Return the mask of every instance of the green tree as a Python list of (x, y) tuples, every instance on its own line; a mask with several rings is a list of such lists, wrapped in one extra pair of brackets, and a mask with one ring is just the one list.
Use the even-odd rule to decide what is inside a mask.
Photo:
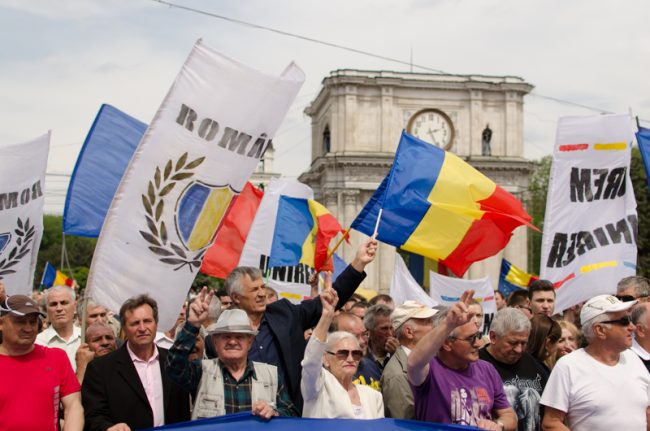
[(552, 161), (552, 157), (549, 155), (535, 162), (535, 170), (531, 178), (529, 186), (530, 199), (528, 208), (532, 219), (532, 224), (538, 228), (540, 232), (528, 228), (528, 273), (539, 274), (540, 268), (542, 233), (544, 225), (544, 221), (548, 188), (550, 177), (550, 170)]
[(634, 190), (637, 205), (638, 223), (637, 246), (638, 257), (637, 260), (637, 274), (647, 277), (650, 275), (650, 199), (647, 181), (647, 176), (639, 148), (633, 148), (630, 169), (630, 175)]
[(82, 289), (85, 288), (88, 273), (97, 239), (73, 236), (66, 236), (66, 248), (70, 265), (71, 265), (72, 273), (61, 264), (62, 236), (62, 216), (58, 215), (44, 215), (43, 221), (44, 225), (43, 237), (41, 241), (35, 273), (34, 280), (34, 288), (38, 289), (41, 281), (44, 267), (46, 262), (49, 262), (68, 276), (71, 276), (78, 282)]

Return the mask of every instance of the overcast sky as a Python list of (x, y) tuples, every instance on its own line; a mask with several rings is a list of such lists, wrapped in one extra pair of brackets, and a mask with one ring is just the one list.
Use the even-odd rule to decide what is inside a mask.
[[(0, 0), (0, 101), (0, 145), (27, 141), (52, 129), (48, 174), (67, 174), (71, 173), (83, 140), (101, 104), (107, 102), (148, 124), (197, 39), (229, 56), (264, 72), (279, 74), (292, 59), (306, 72), (307, 80), (275, 138), (277, 171), (294, 178), (310, 166), (310, 124), (302, 110), (318, 93), (322, 79), (332, 70), (347, 68), (408, 71), (407, 66), (304, 41), (164, 5), (152, 0)], [(650, 7), (647, 0), (606, 1), (602, 0), (331, 0), (318, 2), (309, 0), (171, 0), (173, 3), (406, 61), (413, 55), (413, 63), (450, 73), (520, 76), (536, 88), (525, 100), (525, 156), (534, 160), (552, 151), (557, 118), (566, 115), (589, 115), (599, 112), (546, 99), (550, 96), (610, 112), (631, 112), (644, 120), (650, 120)], [(46, 211), (61, 212), (68, 176), (48, 175)]]

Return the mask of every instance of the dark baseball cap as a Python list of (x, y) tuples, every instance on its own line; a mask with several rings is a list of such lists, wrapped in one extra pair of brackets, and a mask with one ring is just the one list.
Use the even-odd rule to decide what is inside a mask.
[(0, 310), (3, 315), (10, 313), (19, 316), (24, 316), (30, 314), (36, 313), (44, 317), (35, 301), (28, 297), (28, 296), (16, 294), (9, 297), (2, 303), (0, 303)]

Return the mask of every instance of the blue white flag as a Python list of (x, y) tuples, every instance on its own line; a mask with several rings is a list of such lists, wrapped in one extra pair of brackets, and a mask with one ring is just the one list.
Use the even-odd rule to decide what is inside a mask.
[(103, 104), (98, 113), (80, 151), (69, 185), (63, 215), (63, 234), (91, 237), (98, 237), (107, 212), (111, 204), (113, 197), (131, 158), (147, 127), (144, 123), (107, 104)]

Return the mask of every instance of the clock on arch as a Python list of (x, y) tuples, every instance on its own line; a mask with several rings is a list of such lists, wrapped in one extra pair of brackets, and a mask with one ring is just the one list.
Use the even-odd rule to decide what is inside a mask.
[(438, 109), (432, 108), (427, 108), (416, 112), (409, 120), (407, 126), (407, 132), (412, 135), (420, 139), (435, 145), (445, 150), (450, 150), (453, 144), (455, 133), (453, 124), (449, 116), (444, 112)]

